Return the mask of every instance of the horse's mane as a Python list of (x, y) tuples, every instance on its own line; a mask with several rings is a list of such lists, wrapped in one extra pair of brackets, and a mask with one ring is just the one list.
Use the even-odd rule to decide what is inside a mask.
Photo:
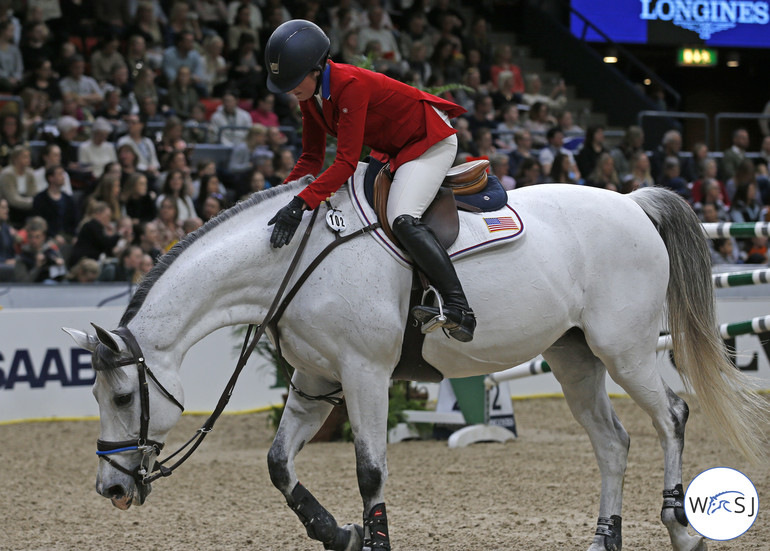
[(176, 259), (202, 237), (224, 223), (245, 211), (277, 195), (286, 193), (302, 185), (293, 182), (289, 184), (273, 187), (253, 194), (249, 197), (237, 203), (232, 207), (222, 212), (201, 227), (186, 236), (161, 257), (158, 262), (145, 277), (137, 289), (129, 303), (120, 321), (118, 326), (126, 326), (134, 317), (140, 309), (151, 288), (161, 277)]

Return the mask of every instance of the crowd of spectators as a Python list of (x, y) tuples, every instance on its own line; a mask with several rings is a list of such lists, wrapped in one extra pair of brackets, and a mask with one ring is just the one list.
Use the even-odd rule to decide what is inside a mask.
[[(663, 185), (683, 195), (703, 219), (762, 220), (770, 200), (766, 160), (770, 153), (770, 138), (765, 139), (759, 164), (746, 159), (748, 134), (739, 132), (719, 163), (701, 143), (691, 156), (681, 156), (682, 138), (675, 130), (667, 133), (657, 151), (645, 153), (643, 130), (631, 126), (617, 147), (607, 147), (603, 126), (579, 127), (569, 109), (566, 83), (520, 69), (511, 43), (490, 38), (490, 16), (479, 10), (462, 10), (457, 0), (413, 0), (405, 8), (396, 0), (280, 1), (276, 0), (0, 0), (0, 207), (0, 270), (20, 282), (138, 281), (173, 244), (243, 196), (283, 182), (301, 152), (301, 117), (295, 96), (275, 96), (266, 89), (263, 50), (271, 31), (290, 18), (312, 19), (329, 34), (333, 61), (362, 65), (443, 96), (467, 108), (467, 114), (452, 121), (458, 132), (458, 162), (485, 156), (506, 190), (547, 182), (563, 182), (608, 188), (625, 193), (642, 186)], [(751, 243), (714, 243), (714, 262), (768, 261), (759, 239)], [(212, 144), (227, 155), (210, 157), (203, 153)]]

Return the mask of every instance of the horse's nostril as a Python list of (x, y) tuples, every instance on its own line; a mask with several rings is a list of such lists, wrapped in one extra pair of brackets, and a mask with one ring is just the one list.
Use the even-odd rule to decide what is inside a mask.
[(104, 496), (111, 499), (114, 498), (121, 498), (126, 495), (126, 491), (124, 487), (120, 485), (114, 485), (109, 487), (105, 493)]

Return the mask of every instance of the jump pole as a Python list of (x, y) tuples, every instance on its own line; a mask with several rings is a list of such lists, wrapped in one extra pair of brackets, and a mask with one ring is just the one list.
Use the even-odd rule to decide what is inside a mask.
[(701, 225), (705, 235), (709, 238), (738, 237), (770, 237), (770, 222), (744, 223), (738, 223), (721, 222), (717, 223), (702, 223)]
[[(544, 359), (534, 359), (529, 362), (495, 373), (486, 376), (484, 382), (486, 387), (490, 388), (499, 383), (505, 381), (527, 377), (551, 371), (550, 367)], [(720, 324), (719, 329), (720, 335), (725, 339), (741, 335), (770, 332), (770, 316), (761, 316), (739, 322)], [(660, 351), (673, 349), (671, 335), (660, 336), (655, 350)]]

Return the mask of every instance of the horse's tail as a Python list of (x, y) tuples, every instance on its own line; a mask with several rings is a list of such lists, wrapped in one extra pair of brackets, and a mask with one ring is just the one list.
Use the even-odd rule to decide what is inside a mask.
[(761, 461), (765, 456), (761, 423), (768, 413), (768, 403), (754, 390), (752, 380), (733, 365), (718, 329), (711, 269), (710, 253), (699, 220), (689, 205), (675, 193), (661, 188), (642, 188), (629, 195), (644, 211), (654, 224), (662, 238), (669, 254), (670, 273), (667, 291), (668, 321), (677, 369), (688, 391), (694, 390), (711, 425), (726, 439), (727, 443), (750, 460)]

